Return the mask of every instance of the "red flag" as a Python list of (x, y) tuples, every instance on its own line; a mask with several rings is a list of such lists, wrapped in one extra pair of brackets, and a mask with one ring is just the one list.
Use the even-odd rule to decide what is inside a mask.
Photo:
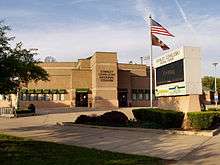
[(174, 35), (173, 35), (161, 25), (157, 22), (151, 18), (150, 25), (151, 23), (151, 33), (154, 34), (158, 34), (163, 35), (170, 36), (174, 37)]
[(152, 45), (161, 47), (163, 50), (167, 50), (170, 49), (167, 45), (162, 42), (164, 41), (162, 41), (154, 35), (152, 34), (151, 33), (152, 41)]

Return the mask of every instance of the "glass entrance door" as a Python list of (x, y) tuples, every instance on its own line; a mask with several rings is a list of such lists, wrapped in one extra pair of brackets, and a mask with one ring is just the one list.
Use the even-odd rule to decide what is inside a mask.
[(88, 93), (83, 93), (77, 92), (76, 95), (76, 107), (88, 107)]
[(127, 107), (128, 106), (127, 97), (127, 92), (119, 92), (118, 95), (119, 107)]

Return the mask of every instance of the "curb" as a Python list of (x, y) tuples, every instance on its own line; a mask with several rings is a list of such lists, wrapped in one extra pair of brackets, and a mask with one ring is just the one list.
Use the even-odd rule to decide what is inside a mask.
[(80, 124), (76, 124), (73, 122), (57, 122), (56, 125), (63, 126), (71, 126), (81, 128), (79, 127), (88, 128), (96, 128), (101, 129), (118, 130), (126, 131), (143, 132), (151, 132), (160, 134), (161, 133), (171, 134), (184, 135), (191, 135), (202, 136), (206, 136), (211, 137), (217, 135), (219, 132), (220, 134), (220, 127), (214, 130), (210, 130), (194, 131), (188, 131), (170, 130), (155, 129), (141, 128), (134, 128), (122, 127), (118, 127), (100, 126), (92, 125)]

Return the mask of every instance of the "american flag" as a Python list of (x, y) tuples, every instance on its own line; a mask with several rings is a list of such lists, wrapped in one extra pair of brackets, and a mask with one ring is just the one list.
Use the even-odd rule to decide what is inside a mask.
[(161, 25), (157, 22), (151, 18), (150, 24), (151, 22), (151, 34), (158, 34), (163, 35), (170, 36), (174, 37), (174, 35), (173, 35)]

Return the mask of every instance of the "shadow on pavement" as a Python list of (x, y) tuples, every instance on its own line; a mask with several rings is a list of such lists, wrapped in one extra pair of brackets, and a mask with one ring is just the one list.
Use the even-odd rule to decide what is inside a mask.
[[(192, 136), (178, 135), (174, 135), (162, 133), (144, 132), (134, 132), (123, 130), (111, 130), (95, 128), (86, 128), (82, 127), (66, 126), (45, 125), (43, 126), (31, 126), (15, 128), (8, 129), (9, 134), (26, 137), (36, 140), (51, 141), (65, 144), (81, 146), (85, 147), (124, 153), (141, 155), (154, 156), (169, 160), (182, 160), (179, 162), (185, 162), (185, 158), (196, 151), (196, 150), (205, 149), (208, 145), (200, 146), (210, 138), (204, 137)], [(198, 161), (207, 157), (214, 156), (218, 156), (220, 155), (207, 152), (203, 154), (199, 155), (195, 155), (195, 157)], [(172, 164), (177, 161), (167, 161)]]

